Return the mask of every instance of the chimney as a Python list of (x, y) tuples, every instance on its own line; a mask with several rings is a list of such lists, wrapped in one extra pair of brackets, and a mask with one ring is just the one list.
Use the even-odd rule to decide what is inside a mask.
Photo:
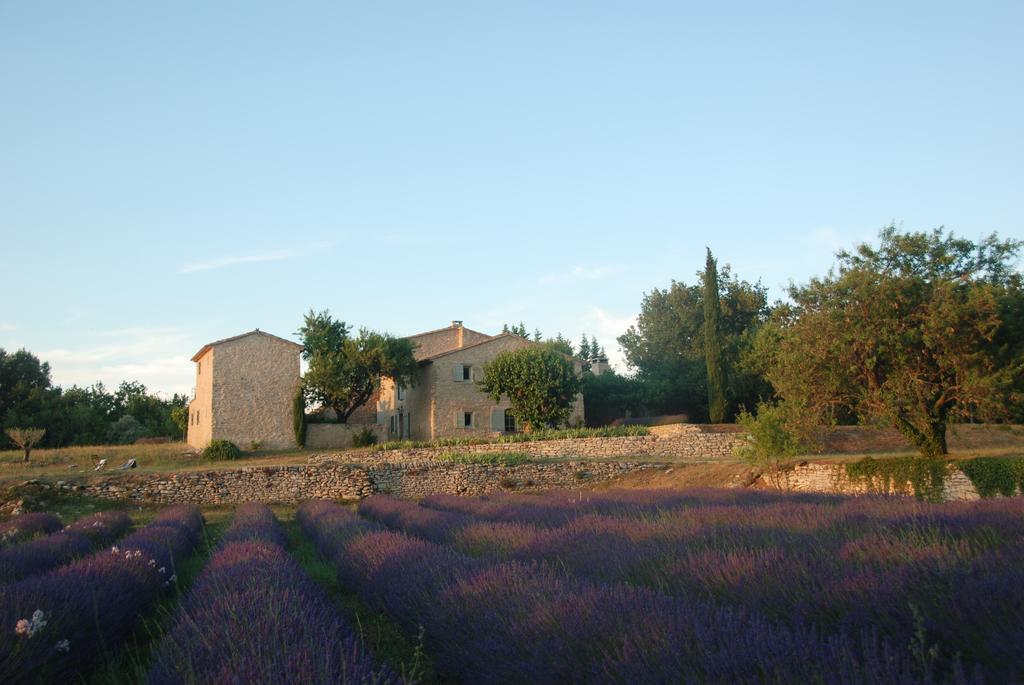
[(463, 322), (460, 320), (452, 320), (452, 327), (456, 329), (456, 348), (462, 348), (464, 343), (463, 334)]

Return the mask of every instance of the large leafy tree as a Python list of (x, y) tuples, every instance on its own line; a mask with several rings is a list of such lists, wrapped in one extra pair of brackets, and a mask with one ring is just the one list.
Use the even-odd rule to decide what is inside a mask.
[(708, 396), (708, 418), (711, 423), (725, 422), (728, 409), (726, 370), (724, 356), (724, 340), (721, 328), (721, 308), (718, 281), (717, 262), (707, 248), (706, 265), (703, 274), (703, 314), (704, 351), (706, 367)]
[(570, 358), (550, 346), (536, 345), (525, 348), (501, 352), (483, 367), (484, 379), (479, 382), (480, 388), (497, 403), (504, 396), (509, 398), (512, 413), (525, 427), (527, 431), (548, 426), (554, 426), (565, 423), (571, 412), (572, 404), (581, 386)]
[[(901, 233), (891, 225), (882, 230), (878, 247), (866, 244), (837, 254), (838, 264), (827, 276), (790, 289), (793, 305), (779, 320), (767, 375), (780, 395), (789, 403), (824, 419), (845, 411), (865, 419), (884, 420), (902, 432), (923, 455), (933, 457), (947, 453), (946, 425), (955, 419), (1004, 417), (1021, 375), (1020, 339), (1007, 336), (1007, 314), (1020, 305), (1020, 277), (1012, 267), (1023, 244), (1013, 240), (1000, 241), (995, 234), (976, 242), (957, 237), (941, 228), (928, 232)], [(1012, 326), (1021, 326), (1019, 310)]]
[[(673, 281), (668, 289), (655, 289), (644, 295), (637, 323), (618, 338), (628, 365), (636, 370), (637, 378), (645, 385), (650, 410), (663, 413), (685, 412), (695, 419), (707, 418), (707, 364), (705, 359), (704, 304), (704, 289), (701, 284), (693, 285)], [(749, 346), (753, 333), (768, 317), (767, 290), (759, 283), (749, 283), (733, 276), (726, 264), (718, 270), (718, 288), (720, 312), (718, 333), (722, 341), (722, 359), (726, 368), (735, 369), (728, 377), (726, 396), (734, 406), (754, 407), (758, 400), (771, 394), (771, 388), (760, 374), (739, 366), (741, 354)]]
[(304, 324), (298, 331), (304, 345), (303, 358), (310, 364), (303, 380), (305, 392), (310, 400), (334, 409), (340, 423), (345, 423), (354, 411), (368, 401), (379, 387), (382, 377), (390, 377), (402, 386), (412, 386), (416, 380), (417, 364), (413, 354), (413, 345), (409, 340), (360, 328), (357, 336), (351, 336), (351, 327), (343, 321), (333, 319), (327, 310), (315, 313), (312, 309), (304, 318)]

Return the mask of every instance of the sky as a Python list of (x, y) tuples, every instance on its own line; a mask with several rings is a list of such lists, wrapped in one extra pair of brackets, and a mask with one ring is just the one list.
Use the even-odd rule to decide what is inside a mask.
[(740, 278), (765, 284), (774, 298), (784, 297), (786, 285), (828, 272), (835, 250), (873, 239), (887, 223), (922, 231), (943, 225), (961, 235), (1024, 238), (1024, 2), (479, 2), (45, 2), (0, 0), (0, 261), (5, 272), (0, 309), (0, 349), (26, 348), (49, 363), (59, 386), (139, 380), (160, 393), (191, 392), (195, 372), (189, 359), (204, 343), (257, 328), (292, 339), (311, 307), (352, 324), (403, 335), (439, 328), (458, 318), (474, 329), (497, 334), (506, 322), (572, 338), (595, 335), (624, 371), (617, 339), (635, 319), (646, 291), (696, 279), (707, 247)]

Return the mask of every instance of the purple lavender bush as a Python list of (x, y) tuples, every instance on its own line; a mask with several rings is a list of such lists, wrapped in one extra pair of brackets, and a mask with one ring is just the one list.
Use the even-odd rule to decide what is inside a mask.
[(64, 526), (61, 520), (57, 515), (49, 513), (30, 513), (17, 516), (0, 523), (0, 549), (38, 536), (56, 532)]
[[(452, 496), (434, 496), (428, 507), (379, 496), (364, 501), (359, 513), (391, 527), (481, 558), (546, 564), (593, 582), (647, 587), (683, 600), (698, 598), (751, 613), (796, 632), (811, 629), (825, 636), (847, 636), (873, 654), (899, 644), (901, 657), (912, 655), (919, 675), (957, 679), (963, 665), (996, 681), (1012, 682), (1024, 672), (1021, 623), (1013, 618), (1024, 605), (1024, 584), (1016, 582), (1024, 565), (1024, 499), (935, 505), (902, 498), (788, 498), (784, 493), (762, 494), (737, 492), (689, 491), (661, 498), (612, 492), (593, 495), (591, 502), (628, 502), (630, 516), (613, 516), (608, 513), (536, 514), (528, 510), (555, 496), (510, 495), (454, 502)], [(680, 502), (690, 498), (689, 506), (637, 515), (636, 504)], [(474, 519), (469, 513), (477, 507), (495, 520)]]
[(0, 551), (0, 584), (7, 583), (46, 571), (91, 553), (96, 547), (108, 544), (124, 534), (131, 525), (131, 518), (121, 512), (100, 512), (79, 520), (60, 531), (22, 543)]
[(423, 627), (427, 646), (442, 673), (458, 681), (479, 683), (650, 682), (807, 682), (908, 683), (927, 681), (929, 673), (916, 673), (912, 658), (879, 639), (854, 641), (839, 633), (824, 637), (811, 628), (779, 625), (741, 607), (723, 608), (712, 602), (690, 597), (669, 597), (652, 589), (583, 580), (545, 563), (492, 562), (463, 555), (448, 547), (358, 522), (357, 516), (340, 507), (317, 503), (299, 507), (302, 525), (338, 568), (340, 578), (356, 587), (365, 601), (384, 610), (410, 631)]
[(175, 583), (174, 563), (191, 552), (200, 538), (204, 520), (195, 507), (175, 506), (165, 510), (151, 523), (121, 540), (118, 545), (54, 570), (6, 586), (0, 594), (0, 682), (77, 682), (106, 649), (123, 641), (139, 623), (140, 619), (154, 610), (160, 597)]
[(264, 683), (269, 684), (390, 683), (399, 681), (363, 651), (360, 641), (321, 589), (281, 546), (285, 538), (279, 522), (266, 505), (249, 504), (239, 507), (217, 550), (182, 603), (175, 624), (158, 647), (147, 681), (153, 685), (177, 685), (181, 683)]

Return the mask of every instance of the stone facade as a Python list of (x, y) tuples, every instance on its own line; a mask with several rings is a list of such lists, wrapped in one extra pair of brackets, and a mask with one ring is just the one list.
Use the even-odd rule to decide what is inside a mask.
[[(386, 427), (390, 439), (432, 440), (444, 437), (485, 437), (506, 432), (505, 411), (511, 406), (506, 398), (497, 404), (481, 393), (475, 382), (482, 379), (482, 366), (500, 352), (524, 348), (536, 344), (519, 336), (508, 334), (490, 336), (466, 328), (459, 322), (453, 322), (452, 327), (409, 337), (417, 346), (415, 354), (420, 363), (417, 380), (413, 387), (400, 389), (389, 379), (384, 379), (376, 402), (377, 422)], [(577, 395), (569, 421), (569, 425), (582, 425), (584, 418), (583, 395)], [(582, 374), (582, 361), (574, 360), (577, 372)]]
[(261, 443), (263, 448), (282, 449), (295, 447), (292, 413), (292, 404), (300, 383), (299, 356), (301, 345), (257, 330), (252, 332), (205, 345), (192, 359), (196, 364), (196, 394), (189, 407), (188, 445), (198, 449), (204, 448), (214, 439), (229, 440), (243, 449), (249, 449), (253, 443)]

